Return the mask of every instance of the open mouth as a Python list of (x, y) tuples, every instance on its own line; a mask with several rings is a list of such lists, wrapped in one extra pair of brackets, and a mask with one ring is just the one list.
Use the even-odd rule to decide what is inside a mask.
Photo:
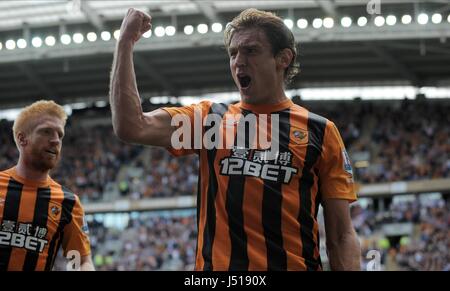
[(238, 75), (238, 78), (240, 86), (242, 89), (246, 89), (250, 86), (251, 82), (251, 77), (247, 75), (243, 74), (242, 75)]

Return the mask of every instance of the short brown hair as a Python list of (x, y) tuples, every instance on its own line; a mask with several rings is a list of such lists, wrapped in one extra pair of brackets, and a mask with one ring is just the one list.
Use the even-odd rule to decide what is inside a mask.
[(259, 28), (264, 31), (271, 45), (273, 55), (275, 56), (282, 50), (286, 48), (290, 49), (293, 54), (293, 58), (284, 75), (285, 83), (287, 84), (299, 73), (299, 65), (296, 60), (297, 56), (297, 51), (294, 37), (290, 29), (284, 24), (283, 20), (271, 12), (262, 11), (252, 8), (250, 8), (243, 11), (228, 24), (224, 33), (224, 42), (226, 49), (228, 49), (232, 38), (235, 32), (246, 29), (253, 28)]
[(26, 107), (20, 112), (18, 116), (15, 120), (13, 126), (13, 130), (14, 140), (18, 146), (17, 137), (18, 132), (30, 132), (36, 125), (34, 124), (37, 119), (43, 116), (48, 115), (56, 117), (63, 121), (63, 125), (65, 125), (67, 119), (67, 115), (62, 106), (59, 105), (53, 101), (40, 100)]

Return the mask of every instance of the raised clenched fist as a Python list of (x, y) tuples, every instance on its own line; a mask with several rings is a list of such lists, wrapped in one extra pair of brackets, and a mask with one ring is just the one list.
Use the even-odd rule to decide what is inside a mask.
[(123, 20), (120, 31), (120, 37), (119, 41), (131, 42), (133, 44), (139, 40), (144, 33), (151, 29), (151, 16), (150, 16), (144, 12), (131, 8), (130, 8), (127, 13)]

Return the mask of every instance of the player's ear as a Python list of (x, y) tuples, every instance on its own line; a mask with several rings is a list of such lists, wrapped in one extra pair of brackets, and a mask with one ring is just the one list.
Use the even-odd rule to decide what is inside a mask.
[(28, 142), (28, 140), (26, 136), (23, 132), (19, 132), (17, 135), (17, 140), (19, 145), (22, 146), (26, 146)]
[(292, 50), (288, 48), (286, 48), (282, 50), (277, 54), (277, 64), (284, 69), (288, 68), (292, 61), (294, 56)]

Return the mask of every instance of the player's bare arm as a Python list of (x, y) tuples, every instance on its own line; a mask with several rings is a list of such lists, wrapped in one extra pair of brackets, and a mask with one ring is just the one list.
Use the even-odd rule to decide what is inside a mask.
[(174, 129), (170, 126), (171, 117), (166, 111), (159, 109), (145, 114), (142, 109), (141, 102), (137, 86), (133, 60), (133, 50), (136, 43), (147, 30), (151, 29), (151, 17), (144, 12), (133, 9), (129, 9), (122, 23), (120, 36), (116, 47), (111, 75), (110, 90), (110, 99), (112, 114), (112, 122), (115, 134), (122, 140), (131, 143), (162, 146), (166, 147), (170, 145), (170, 138)]
[(341, 271), (360, 270), (360, 260), (361, 254), (360, 245), (354, 229), (352, 225), (349, 208), (349, 203), (347, 200), (339, 199), (326, 199), (323, 203), (326, 234), (326, 240), (327, 252), (330, 264), (332, 270)]

